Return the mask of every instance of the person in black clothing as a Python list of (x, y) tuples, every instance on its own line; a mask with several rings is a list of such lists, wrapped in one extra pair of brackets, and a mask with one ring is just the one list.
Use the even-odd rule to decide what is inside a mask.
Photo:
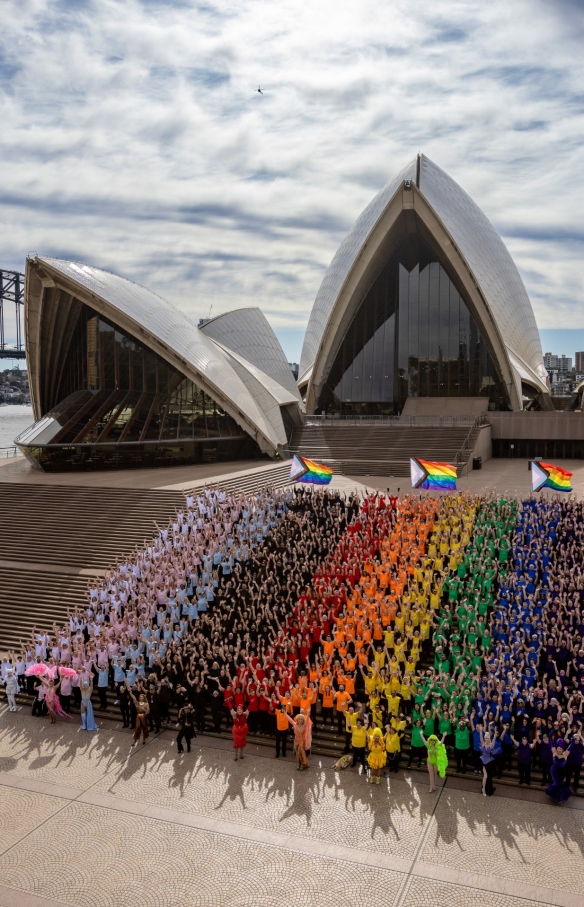
[(179, 709), (178, 715), (180, 730), (176, 739), (178, 752), (183, 754), (183, 739), (186, 740), (187, 748), (187, 752), (191, 753), (191, 742), (192, 738), (197, 736), (195, 728), (195, 713), (192, 705), (188, 701), (183, 707)]
[(217, 688), (210, 691), (206, 684), (205, 688), (207, 692), (209, 705), (212, 717), (214, 731), (218, 734), (221, 730), (223, 699)]
[(199, 732), (203, 733), (205, 729), (205, 719), (206, 709), (205, 694), (202, 687), (200, 685), (196, 685), (191, 695), (191, 701), (194, 707), (195, 715), (195, 722), (196, 728)]
[(150, 710), (148, 716), (149, 730), (157, 734), (161, 732), (161, 720), (159, 704), (159, 695), (156, 684), (153, 677), (151, 677), (148, 687), (147, 697)]
[(48, 712), (44, 698), (44, 688), (43, 684), (39, 682), (36, 687), (36, 693), (32, 707), (32, 716), (43, 716)]
[(131, 727), (130, 698), (125, 684), (120, 684), (118, 691), (119, 706), (123, 722), (123, 728)]
[(169, 710), (171, 698), (171, 687), (168, 678), (164, 677), (161, 680), (158, 691), (158, 705), (160, 716), (160, 721), (164, 721), (167, 725), (170, 721), (170, 714)]

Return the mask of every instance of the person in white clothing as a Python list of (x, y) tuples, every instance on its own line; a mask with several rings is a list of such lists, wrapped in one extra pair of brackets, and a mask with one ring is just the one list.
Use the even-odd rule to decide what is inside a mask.
[(12, 667), (9, 667), (6, 672), (5, 681), (6, 693), (9, 706), (9, 711), (14, 712), (18, 711), (19, 709), (16, 703), (16, 695), (19, 691), (19, 687), (17, 678)]

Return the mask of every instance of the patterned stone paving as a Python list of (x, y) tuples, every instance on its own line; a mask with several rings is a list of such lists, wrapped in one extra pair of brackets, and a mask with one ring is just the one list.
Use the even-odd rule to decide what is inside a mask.
[(484, 891), (444, 882), (424, 879), (416, 879), (414, 887), (409, 890), (403, 903), (403, 907), (545, 907), (543, 902), (536, 901), (510, 896), (496, 892), (489, 892), (488, 894)]
[(385, 779), (379, 787), (371, 786), (353, 770), (336, 773), (333, 768), (320, 769), (314, 764), (308, 772), (297, 773), (291, 758), (284, 760), (247, 758), (234, 764), (232, 753), (194, 747), (191, 755), (179, 756), (169, 743), (158, 741), (138, 752), (126, 767), (97, 782), (93, 791), (108, 793), (124, 799), (206, 816), (287, 834), (307, 836), (339, 845), (395, 854), (403, 858), (411, 857), (435, 798), (427, 793), (425, 784), (420, 793), (404, 781)]
[(314, 765), (308, 773), (295, 773), (293, 762), (250, 756), (235, 765), (231, 752), (201, 746), (179, 758), (171, 741), (158, 738), (131, 752), (129, 732), (103, 729), (92, 735), (79, 731), (77, 720), (52, 726), (23, 712), (13, 714), (0, 710), (0, 905), (46, 906), (45, 898), (78, 907), (267, 907), (358, 906), (380, 901), (391, 907), (540, 907), (584, 907), (584, 811), (496, 797), (490, 799), (446, 787), (441, 794), (429, 796), (425, 783), (393, 778), (373, 788), (355, 773)]
[(381, 885), (389, 903), (396, 896), (401, 878), (397, 873), (294, 853), (273, 846), (252, 844), (243, 840), (200, 831), (72, 802), (56, 819), (47, 821), (43, 827), (5, 854), (0, 865), (0, 883), (83, 907), (110, 907), (113, 903), (128, 907), (225, 907), (266, 907), (321, 904), (325, 907), (368, 907)]
[(0, 771), (15, 774), (21, 777), (84, 789), (100, 779), (110, 770), (123, 764), (127, 758), (131, 741), (124, 734), (102, 729), (92, 734), (81, 731), (79, 716), (75, 715), (70, 722), (61, 721), (54, 725), (44, 719), (34, 719), (22, 709), (17, 713), (5, 712), (0, 718), (2, 730), (0, 734)]
[(504, 878), (531, 885), (539, 885), (580, 894), (584, 891), (584, 815), (581, 811), (526, 802), (511, 801), (495, 796), (486, 800), (478, 795), (445, 789), (432, 820), (423, 851), (418, 857), (422, 861)]
[(6, 850), (67, 804), (66, 800), (18, 789), (4, 787), (0, 789), (0, 854)]

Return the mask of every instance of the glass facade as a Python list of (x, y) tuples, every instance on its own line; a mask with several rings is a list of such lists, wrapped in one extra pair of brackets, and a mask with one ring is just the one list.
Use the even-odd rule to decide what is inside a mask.
[(317, 405), (329, 412), (399, 414), (408, 397), (488, 397), (492, 409), (507, 409), (505, 393), (484, 338), (464, 299), (445, 268), (417, 235), (413, 234), (404, 241), (379, 274), (366, 294), (346, 332)]
[(34, 465), (47, 471), (117, 468), (144, 465), (154, 466), (256, 457), (260, 455), (258, 446), (217, 403), (196, 384), (142, 343), (84, 305), (80, 313), (58, 383), (56, 398), (62, 401), (16, 440), (20, 448)]

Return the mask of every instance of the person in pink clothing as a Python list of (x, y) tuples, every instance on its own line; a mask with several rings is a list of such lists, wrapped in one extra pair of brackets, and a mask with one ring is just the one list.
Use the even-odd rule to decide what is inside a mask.
[(294, 750), (298, 763), (297, 770), (303, 770), (308, 768), (309, 764), (307, 754), (310, 750), (312, 741), (312, 719), (302, 709), (295, 720), (290, 715), (285, 714), (294, 731)]

